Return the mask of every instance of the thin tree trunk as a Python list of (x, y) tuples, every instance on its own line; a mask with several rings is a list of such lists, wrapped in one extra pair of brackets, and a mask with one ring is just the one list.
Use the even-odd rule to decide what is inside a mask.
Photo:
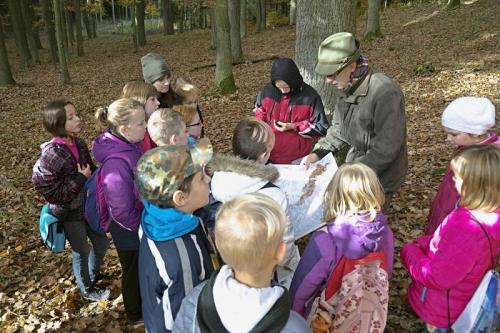
[(40, 3), (42, 7), (42, 13), (46, 28), (49, 45), (49, 49), (52, 62), (54, 65), (58, 62), (57, 48), (54, 25), (52, 17), (53, 13), (50, 8), (49, 0), (41, 0)]
[(324, 77), (317, 76), (314, 72), (314, 68), (317, 61), (317, 57), (318, 47), (325, 38), (335, 33), (345, 31), (355, 34), (356, 20), (356, 14), (355, 12), (357, 0), (336, 0), (332, 1), (314, 0), (297, 0), (296, 42), (295, 47), (295, 60), (305, 81), (318, 91), (322, 98), (326, 113), (331, 119), (337, 96), (336, 88), (326, 83)]
[(83, 34), (82, 29), (81, 21), (82, 21), (81, 9), (80, 0), (74, 0), (75, 18), (76, 37), (77, 55), (79, 56), (83, 56), (84, 54)]
[(31, 62), (31, 56), (30, 54), (23, 21), (22, 18), (20, 4), (17, 0), (8, 0), (9, 11), (17, 49), (21, 59), (21, 68), (27, 68)]
[(145, 0), (136, 0), (135, 3), (136, 3), (135, 10), (135, 18), (137, 29), (137, 38), (138, 46), (142, 47), (146, 45), (145, 23), (144, 21), (145, 11)]
[(132, 37), (133, 41), (134, 51), (138, 52), (138, 37), (135, 11), (136, 5), (136, 0), (133, 0), (131, 5), (130, 7), (131, 17), (133, 18), (132, 21), (131, 26), (132, 24)]
[(215, 84), (220, 93), (224, 95), (230, 94), (236, 91), (236, 87), (232, 70), (231, 56), (230, 33), (227, 0), (216, 0), (215, 11), (215, 23), (217, 27), (216, 56), (216, 69)]
[[(34, 23), (32, 27), (33, 31), (33, 35), (36, 44), (37, 50), (43, 49), (43, 46), (41, 42), (39, 32), (40, 34), (39, 27), (36, 25)], [(32, 3), (28, 8), (28, 14), (31, 21), (32, 22), (38, 21), (38, 17), (35, 15), (34, 6)]]
[(295, 25), (296, 21), (296, 14), (297, 0), (290, 0), (290, 9), (289, 24), (291, 25)]
[(33, 28), (33, 20), (29, 10), (29, 6), (31, 5), (31, 1), (27, 0), (23, 0), (20, 4), (21, 8), (21, 12), (25, 29), (26, 35), (27, 40), (33, 64), (39, 64), (40, 62), (38, 53), (38, 49), (34, 35)]
[(210, 8), (210, 12), (211, 30), (211, 43), (210, 48), (214, 50), (216, 49), (217, 41), (217, 26), (215, 16), (215, 8)]
[(64, 85), (70, 82), (70, 78), (66, 60), (67, 56), (64, 54), (68, 52), (67, 51), (64, 46), (64, 36), (63, 34), (64, 26), (62, 18), (63, 18), (63, 11), (62, 0), (53, 0), (53, 8), (55, 15), (55, 19), (56, 35), (58, 50), (59, 65), (60, 77), (60, 83)]
[(266, 28), (266, 1), (264, 0), (255, 0), (256, 12), (256, 32), (261, 32), (265, 30)]
[(240, 28), (239, 23), (240, 25), (240, 2), (238, 0), (234, 1), (228, 1), (228, 13), (230, 25), (230, 35), (231, 47), (232, 63), (240, 63), (243, 59), (243, 53), (241, 45)]
[(8, 55), (5, 43), (5, 39), (4, 35), (2, 18), (0, 14), (0, 86), (4, 87), (17, 84), (13, 78), (9, 62)]
[(73, 46), (75, 44), (74, 29), (74, 25), (72, 13), (70, 10), (65, 10), (65, 18), (67, 30), (68, 44), (69, 45)]
[(368, 4), (367, 23), (364, 39), (370, 40), (382, 36), (380, 28), (380, 18), (379, 20), (380, 14), (381, 0), (368, 0)]
[(113, 25), (115, 25), (115, 9), (114, 0), (111, 0), (112, 16)]
[(83, 21), (85, 28), (86, 34), (88, 39), (92, 39), (93, 37), (92, 29), (91, 24), (89, 17), (89, 13), (86, 11), (84, 11), (83, 14)]
[(246, 36), (247, 31), (246, 26), (246, 0), (240, 0), (240, 38), (245, 38)]

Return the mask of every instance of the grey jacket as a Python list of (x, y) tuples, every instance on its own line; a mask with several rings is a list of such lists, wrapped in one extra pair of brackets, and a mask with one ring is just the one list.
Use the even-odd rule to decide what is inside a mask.
[(408, 167), (405, 107), (403, 94), (398, 84), (381, 72), (369, 70), (357, 87), (353, 87), (352, 91), (342, 95), (335, 106), (332, 124), (328, 131), (326, 136), (319, 140), (313, 150), (326, 150), (335, 153), (346, 145), (350, 146), (345, 162), (359, 161), (370, 167), (377, 173), (386, 194), (391, 194), (397, 191), (404, 181)]

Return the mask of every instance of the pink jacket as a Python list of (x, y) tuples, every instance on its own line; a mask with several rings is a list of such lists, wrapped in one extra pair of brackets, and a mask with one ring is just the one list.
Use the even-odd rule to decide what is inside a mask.
[[(432, 202), (428, 218), (428, 222), (425, 231), (425, 235), (432, 235), (444, 219), (454, 208), (459, 198), (459, 194), (457, 193), (453, 179), (453, 171), (452, 173), (449, 163), (444, 175), (442, 181)], [(500, 146), (500, 138), (496, 133), (492, 133), (491, 135), (479, 144), (495, 144)]]
[[(423, 321), (440, 328), (448, 328), (448, 314), (447, 289), (450, 289), (449, 299), (450, 317), (452, 323), (456, 320), (465, 307), (487, 271), (491, 268), (491, 256), (488, 241), (486, 237), (478, 224), (472, 220), (470, 211), (462, 207), (458, 207), (450, 213), (436, 231), (433, 236), (425, 235), (418, 238), (413, 242), (404, 245), (401, 251), (401, 258), (410, 275), (412, 282), (408, 290), (408, 300), (413, 309)], [(500, 251), (500, 211), (496, 211), (496, 221), (492, 224), (482, 223), (490, 238), (495, 261)]]

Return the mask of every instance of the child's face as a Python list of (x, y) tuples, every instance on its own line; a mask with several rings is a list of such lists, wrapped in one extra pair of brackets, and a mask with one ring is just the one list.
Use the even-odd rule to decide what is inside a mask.
[(198, 171), (192, 179), (191, 184), (190, 191), (186, 199), (186, 201), (190, 208), (190, 210), (194, 211), (208, 204), (209, 200), (209, 183), (211, 178), (202, 171)]
[(463, 132), (457, 131), (446, 127), (442, 127), (447, 136), (445, 141), (457, 147), (462, 146), (468, 146), (479, 143), (482, 139), (473, 135)]
[(153, 85), (159, 93), (166, 93), (169, 91), (170, 83), (170, 77), (166, 76), (164, 76), (154, 82)]
[(72, 135), (80, 132), (81, 130), (81, 121), (76, 111), (76, 109), (72, 104), (68, 104), (63, 108), (65, 108), (66, 114), (65, 131), (70, 135)]
[(189, 135), (197, 139), (199, 139), (201, 136), (203, 125), (201, 121), (198, 113), (196, 113), (189, 124), (185, 124)]
[(151, 114), (159, 108), (160, 103), (157, 98), (157, 96), (150, 96), (146, 101), (145, 105), (146, 119), (147, 121), (151, 115)]
[(291, 91), (290, 87), (285, 81), (281, 80), (276, 80), (274, 85), (282, 94), (286, 94), (290, 92)]
[(143, 140), (146, 130), (147, 124), (145, 120), (145, 113), (144, 109), (140, 108), (133, 111), (129, 120), (129, 124), (123, 127), (122, 135), (131, 143), (137, 143)]
[(179, 146), (187, 146), (188, 144), (188, 133), (187, 129), (183, 123), (181, 127), (181, 129), (178, 135), (175, 136), (175, 140), (174, 145)]

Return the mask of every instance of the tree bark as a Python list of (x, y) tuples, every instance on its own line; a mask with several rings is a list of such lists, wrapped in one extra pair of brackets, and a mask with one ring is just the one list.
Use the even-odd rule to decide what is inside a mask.
[(75, 18), (76, 37), (77, 55), (79, 56), (83, 56), (84, 54), (83, 35), (81, 21), (81, 11), (80, 0), (74, 0)]
[(0, 14), (0, 86), (3, 87), (17, 84), (13, 78), (8, 57), (8, 55), (5, 43), (5, 39), (4, 35), (2, 18)]
[(20, 3), (16, 0), (8, 0), (8, 4), (11, 21), (17, 48), (19, 54), (21, 59), (21, 67), (26, 68), (30, 65), (31, 61), (31, 56), (30, 54), (23, 21), (22, 19)]
[(22, 0), (20, 4), (21, 8), (21, 12), (22, 16), (28, 44), (31, 56), (32, 63), (36, 64), (40, 63), (38, 52), (38, 48), (36, 42), (33, 29), (33, 20), (29, 10), (29, 6), (31, 6), (31, 1), (27, 0)]
[(210, 11), (211, 31), (211, 43), (210, 48), (214, 50), (216, 49), (217, 41), (217, 32), (215, 14), (215, 8), (211, 8)]
[(136, 0), (135, 3), (136, 3), (135, 10), (135, 18), (137, 30), (137, 38), (138, 46), (142, 47), (146, 45), (145, 22), (144, 24), (145, 8), (145, 0)]
[(291, 25), (295, 25), (296, 21), (296, 14), (297, 0), (290, 0), (290, 9), (289, 24)]
[(255, 0), (256, 12), (256, 24), (255, 29), (257, 33), (264, 31), (266, 28), (266, 1), (264, 0)]
[(173, 8), (172, 4), (170, 0), (162, 0), (162, 6), (163, 34), (166, 35), (173, 35), (174, 33), (174, 27), (173, 23), (174, 21), (173, 14)]
[(86, 34), (88, 39), (92, 39), (93, 37), (92, 29), (91, 24), (89, 17), (89, 13), (86, 11), (84, 11), (82, 15), (83, 15), (83, 21), (85, 28)]
[(72, 13), (70, 10), (65, 9), (64, 11), (65, 15), (65, 19), (67, 30), (66, 28), (66, 33), (68, 40), (68, 45), (74, 46), (75, 42), (74, 25)]
[(246, 0), (240, 0), (240, 37), (241, 39), (246, 37), (247, 32), (246, 25)]
[(215, 84), (220, 93), (224, 95), (230, 94), (236, 91), (236, 87), (232, 70), (232, 63), (230, 39), (230, 30), (228, 12), (227, 0), (216, 0), (215, 11), (216, 39), (216, 69)]
[(53, 0), (53, 8), (55, 16), (56, 38), (57, 42), (59, 63), (60, 79), (60, 83), (64, 85), (70, 82), (70, 78), (66, 58), (67, 49), (65, 49), (63, 40), (64, 38), (63, 31), (65, 28), (63, 24), (63, 9), (62, 0)]
[(230, 37), (231, 47), (232, 63), (238, 63), (243, 61), (243, 53), (241, 45), (240, 26), (240, 4), (239, 0), (232, 1), (228, 1), (228, 12), (230, 27)]
[(368, 7), (367, 20), (366, 31), (363, 39), (370, 40), (382, 36), (380, 28), (380, 18), (379, 20), (380, 14), (381, 0), (368, 0)]
[(54, 26), (51, 8), (50, 10), (49, 0), (41, 0), (40, 3), (42, 7), (42, 13), (46, 28), (49, 45), (50, 54), (51, 58), (53, 64), (56, 64), (58, 60), (56, 39)]
[(333, 86), (326, 83), (324, 78), (315, 74), (314, 69), (317, 59), (318, 47), (325, 38), (335, 33), (345, 31), (355, 34), (356, 22), (356, 14), (355, 12), (357, 0), (334, 0), (330, 1), (316, 0), (297, 0), (296, 42), (295, 47), (295, 60), (305, 81), (318, 91), (322, 98), (327, 116), (331, 119), (334, 107), (337, 97), (337, 91)]
[(131, 5), (130, 8), (132, 20), (132, 25), (131, 23), (132, 29), (132, 35), (134, 50), (135, 51), (137, 52), (138, 48), (138, 37), (136, 21), (135, 16), (136, 18), (135, 12), (136, 4), (136, 0), (133, 0)]

